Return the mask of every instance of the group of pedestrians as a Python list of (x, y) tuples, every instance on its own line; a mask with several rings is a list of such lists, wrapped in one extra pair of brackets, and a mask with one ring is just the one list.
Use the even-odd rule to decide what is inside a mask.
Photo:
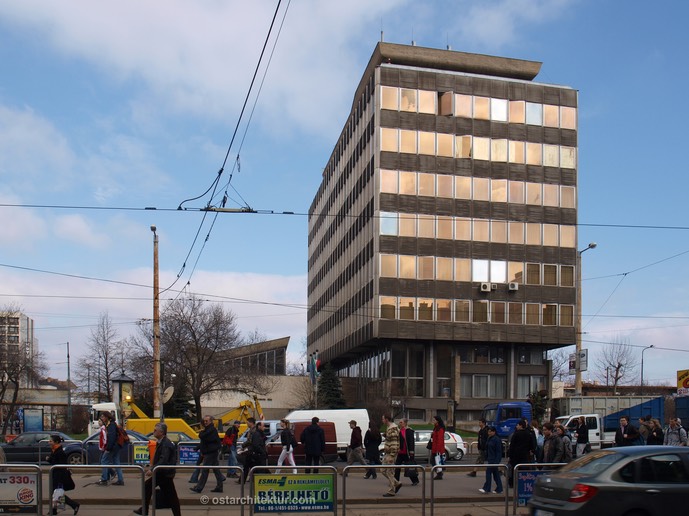
[(676, 417), (670, 418), (669, 426), (664, 430), (659, 420), (648, 415), (639, 419), (639, 425), (638, 429), (632, 424), (627, 416), (620, 417), (620, 424), (616, 431), (615, 438), (615, 446), (650, 445), (687, 446), (688, 442), (686, 429), (682, 427), (681, 419)]

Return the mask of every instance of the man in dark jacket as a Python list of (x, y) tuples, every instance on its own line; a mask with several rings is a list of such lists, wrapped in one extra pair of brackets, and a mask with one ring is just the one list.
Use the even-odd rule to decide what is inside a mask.
[(361, 428), (357, 426), (357, 422), (352, 419), (349, 423), (351, 429), (352, 429), (347, 457), (347, 464), (351, 466), (354, 462), (358, 462), (362, 465), (367, 465), (363, 455), (363, 450), (362, 433)]
[[(496, 427), (487, 427), (488, 439), (486, 445), (486, 464), (500, 464), (502, 459), (502, 441), (496, 436)], [(480, 492), (486, 494), (491, 492), (492, 479), (494, 479), (496, 486), (494, 493), (499, 494), (503, 492), (503, 488), (498, 468), (494, 466), (488, 466), (486, 469), (486, 479), (483, 488), (479, 489)]]
[(508, 482), (510, 487), (513, 487), (513, 477), (512, 472), (515, 466), (519, 464), (532, 463), (532, 457), (535, 452), (535, 440), (532, 432), (528, 429), (529, 425), (526, 420), (519, 420), (516, 425), (516, 429), (510, 440), (508, 456), (509, 467)]
[(561, 463), (564, 461), (565, 453), (564, 443), (559, 435), (554, 429), (554, 425), (549, 422), (543, 424), (542, 430), (544, 435), (543, 456), (543, 463)]
[[(405, 418), (399, 420), (400, 445), (395, 464), (398, 465), (404, 464), (415, 465), (415, 433), (413, 429), (408, 426), (408, 420)], [(409, 468), (408, 474), (413, 486), (417, 486), (419, 482), (417, 470)], [(395, 479), (399, 482), (400, 474), (400, 469), (395, 469)]]
[[(306, 427), (303, 431), (300, 437), (300, 442), (305, 446), (305, 465), (318, 465), (325, 450), (325, 431), (318, 425), (319, 419), (318, 417), (312, 417), (312, 424)], [(306, 473), (318, 473), (318, 468), (312, 469), (305, 469)]]
[[(488, 438), (487, 431), (486, 420), (482, 417), (479, 421), (479, 430), (477, 438), (477, 442), (478, 456), (476, 460), (476, 464), (483, 464), (485, 461), (485, 451), (486, 443)], [(475, 468), (467, 474), (467, 476), (476, 477), (477, 475), (477, 468)]]
[[(156, 484), (160, 489), (160, 500), (156, 500), (156, 507), (162, 503), (170, 508), (174, 516), (181, 516), (181, 510), (179, 500), (174, 483), (175, 469), (161, 469), (156, 472)], [(164, 423), (156, 423), (153, 434), (157, 441), (156, 449), (152, 463), (153, 467), (161, 465), (175, 465), (177, 462), (176, 450), (175, 446), (167, 437), (167, 425)], [(134, 513), (139, 515), (147, 513), (151, 498), (153, 489), (152, 482), (152, 470), (147, 470), (145, 476), (145, 506), (135, 510)]]
[[(199, 450), (203, 460), (202, 465), (207, 466), (215, 466), (219, 465), (219, 451), (221, 447), (221, 441), (217, 430), (214, 425), (214, 417), (205, 415), (202, 422), (204, 428), (199, 434), (200, 443)], [(199, 480), (196, 486), (189, 488), (193, 491), (199, 493), (204, 489), (209, 473), (209, 469), (203, 469), (199, 476)], [(217, 485), (211, 492), (223, 492), (223, 484), (224, 478), (219, 469), (214, 469), (213, 472), (215, 476)]]
[(640, 435), (639, 432), (633, 424), (631, 424), (626, 416), (622, 416), (620, 419), (620, 427), (616, 430), (615, 439), (615, 446), (630, 446), (639, 444)]
[[(101, 464), (108, 466), (120, 464), (119, 455), (122, 447), (117, 444), (117, 422), (114, 420), (109, 412), (103, 412), (100, 417), (101, 423), (105, 428), (105, 437), (104, 450), (101, 457)], [(111, 476), (117, 473), (118, 479), (113, 485), (124, 485), (123, 475), (121, 467), (116, 469), (106, 467), (102, 469), (101, 479), (97, 484), (106, 487)]]

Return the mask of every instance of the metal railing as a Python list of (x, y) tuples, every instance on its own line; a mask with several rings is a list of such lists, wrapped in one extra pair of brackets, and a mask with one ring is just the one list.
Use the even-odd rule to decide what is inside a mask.
[[(513, 504), (513, 515), (517, 515), (518, 497), (518, 472), (530, 469), (534, 469), (539, 470), (539, 474), (543, 474), (554, 471), (558, 468), (566, 464), (567, 463), (525, 463), (521, 464), (514, 466), (512, 473), (513, 477), (513, 484), (517, 487), (514, 487)], [(555, 465), (556, 469), (551, 470), (550, 469), (542, 470), (543, 467), (553, 467)]]
[(492, 467), (497, 468), (500, 474), (500, 470), (504, 470), (505, 477), (505, 481), (503, 484), (503, 491), (505, 510), (505, 516), (508, 516), (509, 512), (509, 486), (507, 480), (507, 473), (508, 465), (503, 463), (497, 464), (491, 464), (486, 463), (482, 464), (475, 464), (447, 465), (434, 465), (431, 469), (430, 498), (430, 514), (433, 516), (435, 503), (435, 496), (433, 475), (440, 471), (457, 469), (462, 470), (472, 468), (484, 468)]
[(391, 464), (377, 465), (356, 465), (345, 466), (342, 472), (343, 483), (342, 488), (342, 510), (343, 516), (346, 516), (346, 495), (347, 479), (349, 471), (354, 470), (367, 470), (371, 469), (375, 471), (378, 470), (392, 469), (399, 470), (409, 469), (420, 470), (421, 486), (422, 496), (421, 494), (422, 515), (425, 515), (426, 505), (426, 469), (424, 465), (414, 464), (405, 464), (397, 465)]

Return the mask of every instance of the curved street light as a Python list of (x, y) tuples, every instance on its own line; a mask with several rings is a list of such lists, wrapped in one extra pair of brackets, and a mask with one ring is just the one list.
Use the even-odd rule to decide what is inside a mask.
[(641, 378), (640, 391), (640, 395), (643, 396), (644, 376), (644, 352), (648, 349), (654, 348), (654, 345), (651, 345), (644, 348), (643, 349), (641, 355)]
[(582, 347), (582, 284), (581, 261), (581, 256), (586, 250), (597, 248), (597, 243), (591, 241), (587, 247), (580, 251), (577, 251), (576, 262), (576, 279), (577, 277), (576, 290), (577, 301), (576, 312), (577, 320), (576, 324), (575, 347), (576, 356), (575, 365), (575, 395), (579, 397), (582, 393), (581, 357)]

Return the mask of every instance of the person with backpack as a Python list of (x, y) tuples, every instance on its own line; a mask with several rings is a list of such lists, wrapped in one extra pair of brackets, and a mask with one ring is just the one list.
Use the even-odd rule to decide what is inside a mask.
[[(227, 447), (228, 457), (228, 467), (238, 466), (237, 449), (237, 443), (240, 424), (241, 424), (239, 420), (234, 420), (233, 425), (227, 429), (222, 440), (223, 449)], [(227, 469), (227, 477), (237, 477), (237, 471), (232, 469)]]
[(671, 418), (669, 426), (665, 433), (663, 444), (667, 446), (687, 446), (687, 432), (681, 425), (679, 418)]
[[(284, 419), (280, 421), (282, 429), (280, 439), (281, 439), (282, 449), (281, 453), (278, 459), (277, 465), (281, 466), (286, 460), (288, 465), (296, 466), (294, 458), (294, 449), (296, 445), (296, 440), (289, 421), (290, 420)], [(297, 469), (292, 469), (293, 474), (297, 474)], [(279, 473), (280, 469), (276, 469), (275, 474)]]
[[(101, 423), (106, 430), (101, 429), (100, 443), (103, 451), (101, 458), (101, 464), (105, 466), (102, 470), (101, 480), (97, 484), (101, 486), (107, 486), (111, 476), (111, 472), (113, 468), (107, 466), (113, 466), (120, 465), (120, 452), (122, 447), (118, 442), (118, 425), (109, 412), (103, 412), (101, 415)], [(114, 468), (118, 479), (112, 485), (124, 486), (124, 481), (123, 474), (121, 468)]]

